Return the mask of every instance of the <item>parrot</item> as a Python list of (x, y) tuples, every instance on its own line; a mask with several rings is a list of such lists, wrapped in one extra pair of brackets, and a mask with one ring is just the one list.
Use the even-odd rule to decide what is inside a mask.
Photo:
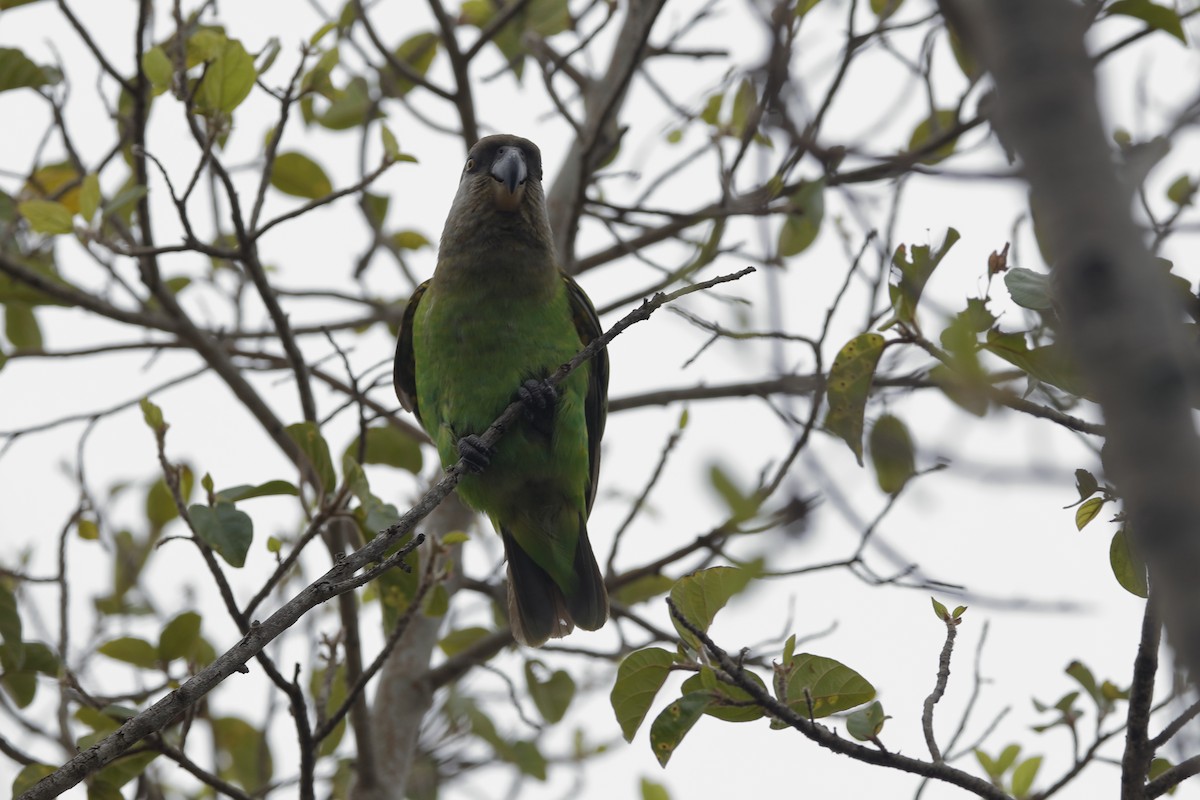
[[(587, 522), (596, 494), (607, 403), (609, 360), (603, 348), (555, 387), (547, 381), (549, 375), (602, 333), (595, 308), (580, 286), (558, 266), (543, 190), (541, 150), (526, 138), (504, 134), (483, 137), (469, 151), (441, 238), (434, 275), (414, 290), (401, 319), (393, 371), (395, 391), (402, 406), (413, 413), (436, 445), (443, 468), (464, 459), (468, 467), (456, 489), (465, 503), (487, 515), (501, 538), (508, 566), (508, 615), (515, 640), (536, 647), (578, 628), (597, 631), (610, 614), (607, 591), (588, 537)], [(524, 400), (524, 413), (491, 450), (478, 438), (515, 398)]]

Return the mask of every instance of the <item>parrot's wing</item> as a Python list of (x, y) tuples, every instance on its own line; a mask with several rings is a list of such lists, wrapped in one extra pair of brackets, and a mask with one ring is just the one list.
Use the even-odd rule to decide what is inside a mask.
[[(607, 394), (609, 375), (609, 364), (607, 350), (602, 348), (583, 368), (588, 369), (589, 381), (585, 405), (585, 415), (587, 427), (590, 470), (589, 476), (590, 482), (587, 497), (587, 505), (590, 512), (598, 484), (601, 439), (605, 427), (607, 408)], [(578, 284), (564, 272), (562, 276), (566, 285), (574, 324), (583, 346), (587, 345), (602, 334), (602, 329), (593, 304)]]
[(417, 287), (409, 299), (400, 324), (394, 363), (393, 380), (396, 394), (403, 408), (415, 414), (420, 421), (420, 412), (418, 408), (413, 343), (413, 326), (416, 310), (431, 281), (427, 280)]

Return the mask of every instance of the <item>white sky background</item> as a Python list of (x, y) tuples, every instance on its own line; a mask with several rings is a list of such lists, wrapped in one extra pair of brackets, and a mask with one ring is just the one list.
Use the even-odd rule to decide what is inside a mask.
[[(1074, 658), (1121, 686), (1128, 683), (1143, 604), (1117, 587), (1108, 567), (1109, 513), (1079, 534), (1073, 525), (1073, 469), (1099, 465), (1077, 436), (1002, 409), (980, 422), (932, 391), (888, 403), (914, 431), (921, 467), (948, 457), (954, 465), (911, 486), (878, 533), (931, 578), (963, 584), (977, 595), (960, 630), (949, 690), (938, 710), (937, 729), (944, 742), (968, 696), (981, 625), (991, 622), (981, 670), (989, 679), (967, 733), (971, 742), (1006, 705), (1012, 709), (984, 748), (993, 753), (1012, 741), (1046, 757), (1037, 786), (1042, 788), (1069, 766), (1070, 746), (1064, 730), (1038, 736), (1030, 695), (1050, 704), (1077, 686), (1061, 671)], [(665, 783), (677, 799), (795, 791), (813, 797), (910, 796), (918, 780), (827, 753), (791, 732), (703, 719), (662, 771), (646, 743), (649, 722), (679, 687), (671, 680), (631, 746), (624, 745), (606, 698), (612, 675), (576, 657), (546, 658), (602, 685), (586, 703), (578, 702), (545, 753), (570, 753), (570, 727), (583, 726), (590, 741), (612, 741), (615, 752), (591, 762), (578, 786), (573, 770), (556, 766), (545, 784), (525, 780), (520, 797), (635, 797), (640, 776)], [(805, 648), (854, 667), (875, 685), (890, 719), (882, 737), (890, 749), (923, 756), (919, 708), (932, 687), (944, 630), (931, 613), (927, 591), (869, 587), (835, 570), (763, 585), (732, 601), (713, 625), (714, 639), (729, 648), (766, 643), (760, 653), (777, 652), (781, 635), (837, 629)], [(719, 461), (747, 488), (767, 463), (785, 455), (792, 434), (762, 402), (693, 402), (689, 428), (646, 514), (624, 540), (620, 564), (633, 566), (684, 544), (722, 519), (722, 507), (707, 486), (708, 465)], [(931, 280), (922, 314), (928, 334), (939, 330), (938, 309), (952, 313), (983, 290), (987, 254), (1009, 241), (1025, 192), (1017, 182), (913, 179), (905, 191), (895, 243), (939, 245), (948, 225), (964, 235)], [(125, 401), (199, 364), (193, 355), (140, 355), (69, 360), (13, 360), (0, 375), (0, 429), (8, 430)], [(170, 425), (168, 453), (212, 474), (218, 487), (292, 476), (283, 458), (217, 379), (208, 376), (155, 397)], [(0, 560), (33, 546), (32, 573), (53, 573), (55, 540), (75, 501), (75, 489), (60, 465), (73, 461), (80, 424), (20, 439), (0, 461)], [(706, 338), (675, 315), (663, 311), (612, 344), (612, 398), (657, 388), (771, 376), (770, 345), (720, 342), (687, 369), (679, 369)], [(1197, 54), (1161, 32), (1102, 68), (1104, 107), (1138, 138), (1162, 128), (1200, 85)], [(919, 118), (921, 87), (876, 47), (857, 60), (825, 130), (826, 142), (847, 140), (880, 155), (902, 149)], [(354, 289), (351, 268), (367, 242), (367, 229), (347, 199), (266, 235), (261, 248), (278, 287)], [(393, 102), (388, 123), (420, 163), (397, 165), (373, 188), (393, 195), (387, 228), (415, 228), (436, 242), (464, 155), (457, 139), (430, 137)], [(95, 64), (50, 2), (0, 14), (0, 46), (18, 46), (41, 64), (60, 56), (73, 85), (67, 118), (85, 162), (94, 162), (112, 143), (108, 126), (91, 142), (87, 130), (106, 117), (95, 92)], [(606, 432), (601, 496), (588, 528), (603, 563), (615, 530), (649, 473), (681, 409), (676, 406), (613, 414)], [(815, 335), (847, 265), (833, 220), (848, 213), (843, 197), (830, 192), (825, 227), (817, 243), (778, 275), (787, 331)], [(508, 74), (475, 87), (484, 132), (522, 133), (542, 145), (550, 184), (568, 137), (530, 62), (521, 92)], [(227, 3), (219, 7), (228, 31), (255, 53), (274, 35), (285, 47), (265, 81), (280, 86), (294, 67), (298, 47), (321, 23), (307, 2)], [(89, 439), (85, 462), (92, 491), (102, 495), (115, 479), (148, 481), (155, 476), (154, 441), (135, 407), (101, 424)], [(202, 598), (205, 634), (220, 652), (237, 639), (191, 546), (175, 542), (151, 557), (166, 619)], [(650, 176), (704, 141), (698, 123), (678, 146), (662, 137), (675, 121), (643, 85), (638, 84), (621, 118), (634, 126), (613, 171), (634, 170)], [(745, 541), (738, 553), (767, 555), (770, 568), (785, 569), (848, 556), (857, 544), (856, 529), (827, 497), (799, 544), (773, 532)], [(794, 473), (797, 493), (826, 492), (818, 475), (830, 475), (858, 519), (871, 520), (886, 502), (869, 470), (859, 470), (844, 444), (821, 434)], [(48, 120), (46, 105), (30, 91), (0, 95), (0, 188), (16, 193)], [(845, 3), (827, 0), (807, 20), (800, 47), (809, 102), (819, 96), (842, 48)], [(757, 67), (765, 42), (746, 5), (726, 0), (723, 13), (696, 28), (686, 45), (728, 47), (741, 67)], [(295, 529), (295, 506), (273, 497), (242, 506), (256, 521), (256, 540), (244, 570), (227, 572), (243, 603), (272, 568), (265, 537)], [(296, 112), (282, 144), (317, 158), (340, 187), (356, 179), (358, 133), (304, 129)], [(72, 6), (120, 71), (131, 72), (134, 4), (77, 0)], [(163, 95), (152, 118), (148, 146), (180, 183), (190, 174), (197, 154), (176, 101)], [(88, 645), (90, 599), (110, 580), (97, 543), (73, 539), (70, 564), (76, 646)], [(48, 309), (39, 313), (49, 350), (128, 340), (131, 332), (76, 311)], [(737, 318), (729, 306), (699, 297), (685, 304), (697, 314), (759, 331), (773, 327), (764, 310), (772, 284), (762, 270), (726, 292), (753, 301)], [(662, 60), (653, 75), (685, 104), (697, 108), (722, 79), (721, 64)], [(250, 164), (278, 109), (257, 90), (240, 110), (224, 163)], [(653, 281), (654, 274), (629, 258), (581, 277), (597, 306)], [(431, 26), (424, 3), (389, 2), (370, 11), (380, 34), (392, 44)], [(260, 718), (265, 704), (258, 682), (237, 675), (210, 697), (217, 711)], [(712, 192), (711, 166), (673, 180), (653, 204), (691, 208)], [(1165, 185), (1198, 161), (1194, 128), (1151, 178), (1149, 196), (1163, 209)], [(510, 770), (501, 766), (456, 783), (444, 797), (499, 798), (509, 794)], [(291, 383), (273, 374), (255, 380), (287, 423), (302, 418)], [(376, 325), (349, 354), (357, 371), (390, 358), (391, 338)], [(137, 674), (97, 656), (86, 679), (101, 692), (136, 686)], [(1096, 766), (1062, 797), (1111, 796), (1119, 777), (1116, 767)], [(935, 54), (940, 105), (952, 104), (963, 84), (942, 37)], [(861, 330), (868, 300), (860, 283), (830, 337), (835, 347)], [(375, 492), (402, 507), (415, 490), (407, 476), (378, 468), (370, 473)], [(408, 291), (386, 257), (380, 255), (368, 276), (371, 290), (389, 299)], [(467, 568), (480, 575), (499, 557), (499, 542), (484, 530), (467, 547)], [(296, 323), (354, 315), (319, 301), (293, 300), (286, 305)], [(28, 597), (52, 620), (53, 589), (29, 588), (23, 606), (30, 635), (40, 639)], [(1004, 165), (993, 141), (949, 167), (993, 170)], [(276, 778), (293, 773), (285, 711), (275, 735)], [(173, 242), (179, 234), (155, 175), (158, 241)], [(1026, 223), (1010, 264), (1044, 270)], [(1021, 314), (997, 280), (991, 295), (1007, 329), (1021, 329)], [(1075, 605), (1071, 614), (1005, 610), (985, 600)], [(135, 525), (142, 500), (139, 488), (110, 511), (115, 524)], [(276, 659), (286, 673), (297, 659), (307, 668), (311, 644), (294, 637)], [(341, 415), (325, 433), (337, 455), (353, 435), (353, 415)], [(655, 31), (672, 30), (698, 4), (671, 0)], [(94, 275), (66, 236), (58, 244), (65, 271)], [(199, 286), (182, 295), (193, 313), (224, 312)], [(750, 251), (763, 250), (762, 224), (750, 220), (735, 229)], [(199, 257), (165, 259), (165, 276), (204, 270)], [(603, 648), (615, 641), (611, 631), (575, 634), (568, 643)], [(603, 184), (613, 198), (635, 196), (640, 183), (613, 177)], [(806, 349), (787, 347), (785, 364), (801, 373), (812, 368)], [(1195, 235), (1174, 238), (1162, 254), (1181, 264)], [(269, 218), (299, 203), (272, 191), (264, 215)], [(418, 98), (419, 107), (451, 126), (448, 105)], [(433, 269), (434, 252), (425, 249), (410, 261), (422, 279)], [(1100, 26), (1105, 43), (1137, 29), (1111, 20)], [(481, 607), (470, 603), (455, 624), (487, 624)], [(310, 359), (330, 353), (327, 342), (311, 336), (302, 343)], [(609, 245), (605, 234), (587, 230), (580, 253)], [(467, 680), (495, 694), (504, 690), (495, 677), (480, 673)], [(503, 729), (526, 739), (533, 731), (499, 712)], [(50, 721), (52, 684), (45, 682), (36, 708)], [(490, 47), (473, 74), (490, 74), (500, 62)], [(869, 202), (882, 202), (886, 186), (854, 189)], [(909, 0), (899, 17), (917, 19), (928, 4)], [(963, 796), (956, 788), (930, 786), (924, 798)], [(712, 274), (740, 268), (748, 259), (727, 256)], [(334, 619), (310, 615), (307, 625), (332, 633)], [(450, 86), (445, 57), (438, 56), (432, 75)], [(676, 264), (682, 250), (664, 246), (655, 255)], [(115, 168), (103, 183), (109, 195), (124, 176)], [(243, 197), (251, 192), (258, 173), (244, 172)], [(894, 39), (915, 53), (919, 34)], [(306, 562), (314, 575), (324, 562), (315, 551)], [(322, 415), (335, 407), (329, 395), (318, 395)], [(2, 759), (0, 787), (16, 772)], [(522, 661), (509, 653), (496, 663), (520, 668)], [(871, 563), (884, 574), (892, 567), (876, 553)], [(107, 628), (91, 645), (126, 632)], [(162, 758), (156, 768), (186, 777)], [(862, 235), (848, 216), (855, 250)], [(1175, 797), (1200, 797), (1186, 784)], [(61, 155), (53, 140), (44, 162)], [(162, 15), (155, 38), (171, 29)], [(868, 211), (882, 225), (882, 204)], [(391, 403), (388, 383), (377, 394)]]

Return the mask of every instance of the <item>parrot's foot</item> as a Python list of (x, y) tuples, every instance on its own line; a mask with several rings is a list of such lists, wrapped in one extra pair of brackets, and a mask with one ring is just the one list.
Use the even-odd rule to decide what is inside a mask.
[(556, 388), (547, 379), (529, 379), (523, 383), (517, 392), (518, 396), (523, 402), (526, 416), (532, 418), (543, 417), (554, 410), (559, 396)]
[(494, 450), (483, 443), (481, 438), (474, 434), (469, 434), (459, 439), (457, 443), (457, 450), (460, 457), (465, 463), (469, 471), (475, 473), (481, 473), (489, 464)]

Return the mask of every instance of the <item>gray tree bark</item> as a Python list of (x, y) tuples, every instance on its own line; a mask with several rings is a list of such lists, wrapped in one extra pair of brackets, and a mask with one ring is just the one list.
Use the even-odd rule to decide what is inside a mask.
[(993, 123), (1006, 145), (1018, 154), (1054, 258), (1053, 277), (1063, 335), (1104, 414), (1108, 435), (1103, 456), (1105, 468), (1123, 497), (1134, 545), (1147, 562), (1154, 600), (1162, 609), (1170, 640), (1180, 660), (1200, 677), (1200, 448), (1189, 399), (1190, 357), (1182, 333), (1182, 307), (1168, 289), (1166, 273), (1155, 263), (1131, 214), (1132, 186), (1122, 184), (1097, 106), (1094, 69), (1084, 44), (1084, 8), (1064, 0), (942, 0), (948, 18), (959, 25), (995, 81)]

